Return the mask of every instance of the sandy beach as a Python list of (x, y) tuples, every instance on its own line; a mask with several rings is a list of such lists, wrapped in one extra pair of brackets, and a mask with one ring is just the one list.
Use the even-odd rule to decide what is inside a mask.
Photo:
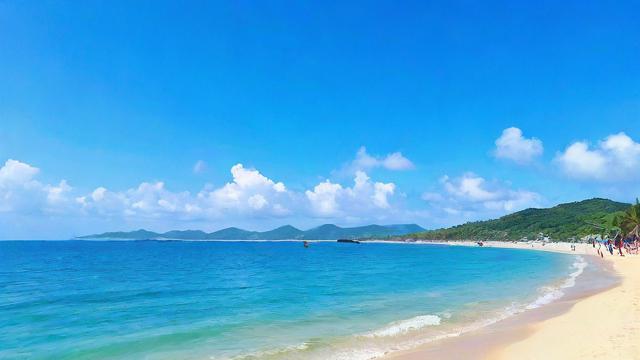
[[(392, 354), (388, 358), (397, 360), (440, 359), (596, 359), (640, 359), (640, 259), (639, 255), (612, 256), (607, 252), (602, 260), (591, 245), (578, 244), (574, 252), (569, 243), (534, 244), (497, 242), (484, 242), (485, 247), (502, 247), (587, 255), (594, 261), (601, 261), (619, 276), (621, 280), (617, 285), (600, 292), (573, 299), (563, 299), (531, 312), (526, 312), (492, 326), (406, 352)], [(478, 246), (473, 242), (441, 242), (453, 246)]]

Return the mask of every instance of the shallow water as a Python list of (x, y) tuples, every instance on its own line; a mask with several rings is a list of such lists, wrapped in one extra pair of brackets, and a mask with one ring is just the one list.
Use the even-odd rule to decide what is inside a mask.
[(90, 242), (72, 241), (34, 242), (0, 242), (0, 358), (87, 358), (95, 359), (128, 358), (169, 359), (270, 358), (367, 359), (488, 324), (527, 308), (541, 305), (562, 295), (563, 287), (570, 287), (585, 262), (580, 257), (532, 251), (428, 245), (314, 243), (307, 250), (298, 242)]

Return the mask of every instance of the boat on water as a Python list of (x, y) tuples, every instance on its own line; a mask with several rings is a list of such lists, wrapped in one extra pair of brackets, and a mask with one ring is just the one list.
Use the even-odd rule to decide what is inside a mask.
[(342, 243), (353, 243), (360, 244), (360, 241), (351, 239), (338, 239), (337, 242)]

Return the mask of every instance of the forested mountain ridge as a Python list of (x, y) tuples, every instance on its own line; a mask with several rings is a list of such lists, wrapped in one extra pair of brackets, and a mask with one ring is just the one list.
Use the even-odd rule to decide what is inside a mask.
[(518, 240), (523, 238), (536, 239), (541, 233), (553, 240), (566, 240), (596, 233), (600, 230), (593, 224), (610, 226), (614, 217), (630, 207), (630, 204), (622, 203), (600, 198), (596, 198), (582, 201), (562, 204), (549, 208), (530, 208), (492, 220), (472, 222), (452, 227), (415, 233), (396, 238), (400, 239), (461, 240)]
[(75, 239), (134, 240), (222, 240), (333, 240), (341, 238), (356, 239), (354, 238), (396, 236), (423, 231), (423, 228), (415, 224), (371, 225), (356, 227), (342, 227), (332, 224), (326, 224), (304, 231), (289, 225), (282, 226), (272, 230), (262, 232), (252, 231), (231, 227), (208, 233), (198, 230), (174, 230), (163, 233), (158, 233), (145, 230), (140, 230), (125, 232), (111, 232), (82, 236)]

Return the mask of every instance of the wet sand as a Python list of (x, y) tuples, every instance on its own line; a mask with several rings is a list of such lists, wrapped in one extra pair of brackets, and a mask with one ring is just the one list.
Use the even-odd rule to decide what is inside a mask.
[[(579, 277), (575, 287), (568, 289), (561, 299), (536, 309), (529, 310), (486, 327), (451, 338), (431, 343), (413, 350), (391, 354), (385, 358), (397, 360), (438, 359), (640, 359), (639, 337), (640, 321), (640, 257), (634, 255), (623, 257), (607, 255), (603, 259), (598, 256), (591, 245), (579, 244), (574, 252), (568, 243), (539, 244), (486, 242), (485, 247), (515, 248), (585, 255), (590, 264), (590, 270)], [(478, 246), (473, 242), (453, 242), (447, 244), (457, 246)]]

